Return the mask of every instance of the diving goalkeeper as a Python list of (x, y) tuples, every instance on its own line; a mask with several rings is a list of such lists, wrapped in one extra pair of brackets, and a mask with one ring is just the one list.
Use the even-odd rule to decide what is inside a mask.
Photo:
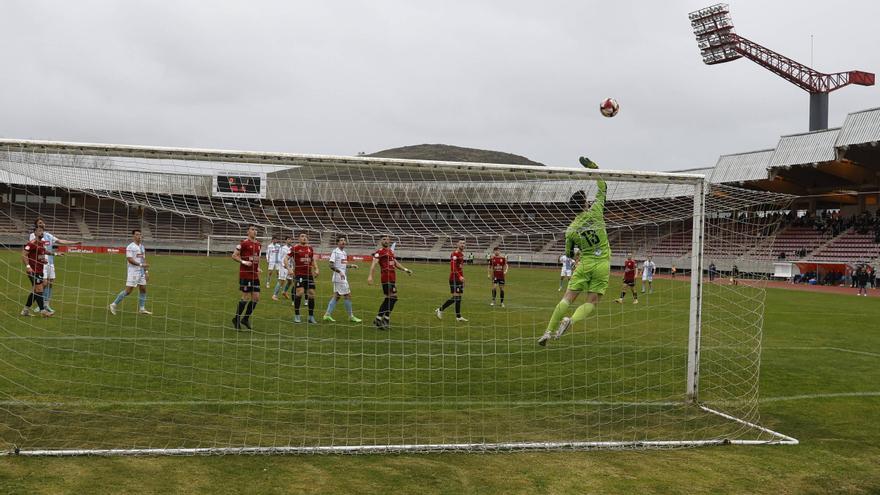
[[(555, 328), (555, 339), (560, 338), (575, 323), (582, 321), (593, 312), (601, 297), (606, 292), (609, 280), (611, 251), (605, 227), (604, 210), (607, 188), (605, 181), (599, 177), (597, 181), (598, 191), (595, 199), (589, 207), (575, 218), (566, 230), (566, 256), (575, 257), (575, 251), (579, 250), (579, 260), (562, 299), (556, 306), (544, 334), (538, 341), (538, 345), (545, 346), (553, 334), (551, 333)], [(577, 308), (571, 317), (565, 316), (569, 308), (582, 291), (587, 293), (586, 302)], [(586, 168), (597, 169), (598, 165), (585, 157), (580, 157), (579, 162)]]

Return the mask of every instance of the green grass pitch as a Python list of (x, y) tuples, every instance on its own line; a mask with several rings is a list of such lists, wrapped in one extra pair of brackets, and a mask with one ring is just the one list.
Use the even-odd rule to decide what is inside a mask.
[[(638, 306), (612, 304), (617, 278), (595, 317), (565, 339), (541, 350), (533, 343), (557, 299), (558, 270), (511, 268), (505, 309), (488, 307), (489, 285), (484, 266), (468, 266), (464, 310), (468, 324), (434, 320), (430, 311), (447, 297), (446, 266), (414, 263), (415, 276), (398, 278), (401, 295), (391, 332), (378, 332), (368, 323), (381, 301), (379, 288), (365, 286), (365, 270), (351, 272), (356, 312), (366, 324), (292, 325), (290, 302), (271, 302), (267, 291), (255, 314), (253, 334), (236, 334), (228, 321), (238, 296), (234, 262), (220, 257), (152, 256), (150, 318), (135, 316), (136, 296), (129, 296), (115, 318), (105, 308), (125, 280), (121, 256), (67, 256), (58, 261), (60, 281), (53, 304), (59, 315), (50, 320), (17, 317), (25, 291), (15, 252), (0, 257), (3, 291), (0, 333), (1, 440), (55, 447), (190, 446), (375, 443), (578, 439), (589, 432), (590, 440), (693, 437), (731, 427), (688, 410), (647, 406), (611, 411), (602, 401), (664, 402), (684, 393), (682, 348), (686, 345), (688, 283), (659, 281), (656, 293)], [(867, 493), (880, 488), (880, 446), (875, 425), (880, 405), (880, 337), (875, 330), (880, 310), (872, 299), (768, 289), (760, 381), (760, 423), (800, 439), (801, 446), (721, 447), (665, 451), (548, 452), (482, 455), (474, 454), (148, 458), (0, 459), (0, 485), (6, 493), (155, 491), (196, 492), (227, 490), (258, 493), (329, 492), (615, 492)], [(322, 264), (316, 315), (322, 315), (330, 292), (329, 273)], [(18, 411), (12, 400), (30, 404)], [(44, 405), (64, 401), (64, 408)], [(343, 321), (342, 303), (335, 316)], [(623, 417), (632, 424), (615, 425)]]

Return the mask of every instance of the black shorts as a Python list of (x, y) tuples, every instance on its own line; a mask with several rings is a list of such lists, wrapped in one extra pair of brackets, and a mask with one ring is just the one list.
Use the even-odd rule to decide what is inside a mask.
[(493, 278), (493, 284), (501, 285), (505, 285), (505, 279), (503, 278)]
[(295, 288), (299, 289), (300, 288), (309, 289), (314, 290), (316, 287), (315, 282), (313, 276), (309, 276), (295, 275)]
[(624, 284), (628, 286), (633, 287), (635, 286), (635, 280), (629, 280), (629, 281), (624, 279), (623, 282)]
[(449, 282), (450, 292), (454, 294), (463, 294), (464, 288), (464, 282), (450, 280)]
[(240, 279), (240, 291), (244, 293), (254, 293), (252, 292), (260, 293), (260, 279)]
[(28, 274), (28, 277), (31, 282), (33, 286), (41, 284), (44, 282), (44, 274), (30, 273), (32, 274)]
[(397, 296), (396, 282), (382, 282), (382, 288), (383, 292), (386, 297)]

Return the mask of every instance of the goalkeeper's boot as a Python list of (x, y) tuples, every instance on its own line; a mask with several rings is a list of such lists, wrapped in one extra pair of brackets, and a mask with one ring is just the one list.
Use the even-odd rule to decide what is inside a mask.
[(312, 324), (316, 324), (318, 323), (314, 316), (312, 315), (311, 314), (308, 318), (308, 323)]
[(295, 315), (294, 318), (294, 323), (302, 323), (301, 316), (299, 315)]
[(579, 156), (579, 161), (582, 166), (589, 169), (597, 169), (599, 168), (597, 164), (588, 158), (583, 156), (581, 156), (580, 158)]
[(233, 317), (232, 322), (233, 325), (236, 330), (240, 330), (241, 328), (241, 321), (240, 316), (237, 315)]
[(551, 339), (552, 336), (550, 330), (546, 330), (544, 334), (538, 339), (537, 343), (541, 346), (546, 346), (547, 342)]
[(561, 321), (557, 330), (555, 334), (555, 339), (558, 339), (565, 334), (571, 325), (572, 321), (570, 317), (564, 317)]
[(323, 321), (328, 322), (335, 323), (336, 321), (331, 315), (327, 314), (325, 314), (322, 319)]
[(249, 317), (245, 317), (240, 320), (242, 326), (246, 327), (247, 330), (252, 330), (252, 328), (250, 324)]
[(363, 320), (353, 315), (350, 315), (349, 320), (350, 322), (355, 323), (361, 323), (362, 321)]

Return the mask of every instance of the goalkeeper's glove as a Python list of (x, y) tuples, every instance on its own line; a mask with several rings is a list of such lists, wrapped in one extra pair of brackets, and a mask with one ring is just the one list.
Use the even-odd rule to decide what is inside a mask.
[(597, 169), (599, 168), (597, 164), (588, 158), (583, 156), (581, 156), (580, 158), (579, 156), (579, 161), (582, 166), (589, 169)]

